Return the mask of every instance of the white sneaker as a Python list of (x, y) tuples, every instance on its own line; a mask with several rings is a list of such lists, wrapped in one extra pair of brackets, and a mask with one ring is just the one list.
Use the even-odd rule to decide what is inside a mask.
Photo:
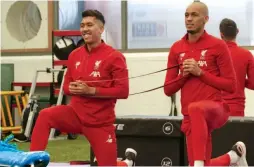
[(242, 166), (247, 167), (248, 165), (246, 158), (246, 147), (244, 143), (240, 141), (236, 143), (232, 148), (233, 151), (237, 153), (236, 154), (240, 157), (238, 161), (237, 161), (235, 165), (238, 166)]
[(131, 148), (127, 148), (125, 152), (125, 159), (129, 160), (133, 162), (132, 166), (135, 166), (137, 154), (137, 151)]

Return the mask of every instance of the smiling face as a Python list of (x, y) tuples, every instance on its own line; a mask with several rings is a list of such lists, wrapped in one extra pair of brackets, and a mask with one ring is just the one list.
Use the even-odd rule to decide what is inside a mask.
[(206, 5), (200, 2), (195, 2), (188, 6), (187, 10), (186, 8), (185, 17), (185, 25), (188, 33), (193, 34), (199, 33), (199, 32), (203, 31), (206, 23), (208, 22), (209, 18), (208, 13), (208, 9)]
[(101, 39), (101, 34), (103, 33), (104, 29), (103, 23), (99, 20), (95, 18), (97, 17), (91, 16), (86, 16), (88, 17), (83, 17), (83, 18), (80, 24), (80, 31), (84, 40), (86, 44), (91, 44), (89, 45), (99, 42)]

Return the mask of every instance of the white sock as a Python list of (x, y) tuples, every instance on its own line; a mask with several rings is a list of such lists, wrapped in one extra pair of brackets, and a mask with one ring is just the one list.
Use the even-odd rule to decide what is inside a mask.
[(128, 159), (126, 159), (122, 162), (125, 162), (128, 166), (129, 167), (129, 166), (133, 166), (133, 161)]
[(228, 155), (229, 153), (230, 160), (230, 164), (232, 164), (236, 163), (239, 159), (240, 158), (236, 153), (236, 152), (232, 150), (227, 153)]
[(197, 161), (194, 161), (194, 167), (203, 167), (204, 165), (204, 161), (199, 160), (195, 160)]

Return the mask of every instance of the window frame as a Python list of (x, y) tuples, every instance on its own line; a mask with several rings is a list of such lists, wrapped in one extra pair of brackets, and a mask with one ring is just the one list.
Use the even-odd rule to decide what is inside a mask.
[[(151, 48), (133, 49), (129, 49), (128, 46), (128, 1), (121, 1), (121, 17), (122, 35), (121, 43), (122, 41), (122, 49), (116, 49), (119, 51), (123, 53), (138, 53), (155, 52), (169, 52), (170, 48), (170, 46), (167, 48)], [(54, 12), (54, 20), (57, 20), (55, 24), (54, 23), (54, 27), (58, 29), (59, 28), (58, 24), (58, 13), (59, 5), (57, 1), (53, 2), (55, 3), (57, 7), (53, 9), (57, 9)], [(248, 50), (254, 50), (254, 45), (249, 45), (251, 46), (240, 46)]]

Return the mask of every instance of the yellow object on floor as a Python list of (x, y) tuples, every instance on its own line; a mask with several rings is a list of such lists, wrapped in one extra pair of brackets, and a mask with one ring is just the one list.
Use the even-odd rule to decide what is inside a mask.
[[(17, 106), (18, 112), (19, 117), (20, 116), (21, 119), (22, 115), (22, 111), (25, 106), (26, 108), (26, 106), (28, 102), (28, 95), (23, 91), (2, 91), (0, 92), (1, 96), (1, 103), (0, 107), (1, 109), (1, 133), (8, 133), (10, 132), (15, 134), (20, 133), (21, 133), (21, 126), (15, 126), (14, 124), (14, 120), (12, 116), (13, 115), (12, 113), (13, 105), (15, 105), (16, 108)], [(16, 104), (12, 104), (12, 101), (8, 102), (10, 97), (15, 98), (15, 102)], [(21, 101), (20, 103), (20, 99), (21, 97)], [(4, 105), (2, 104), (4, 101)]]

